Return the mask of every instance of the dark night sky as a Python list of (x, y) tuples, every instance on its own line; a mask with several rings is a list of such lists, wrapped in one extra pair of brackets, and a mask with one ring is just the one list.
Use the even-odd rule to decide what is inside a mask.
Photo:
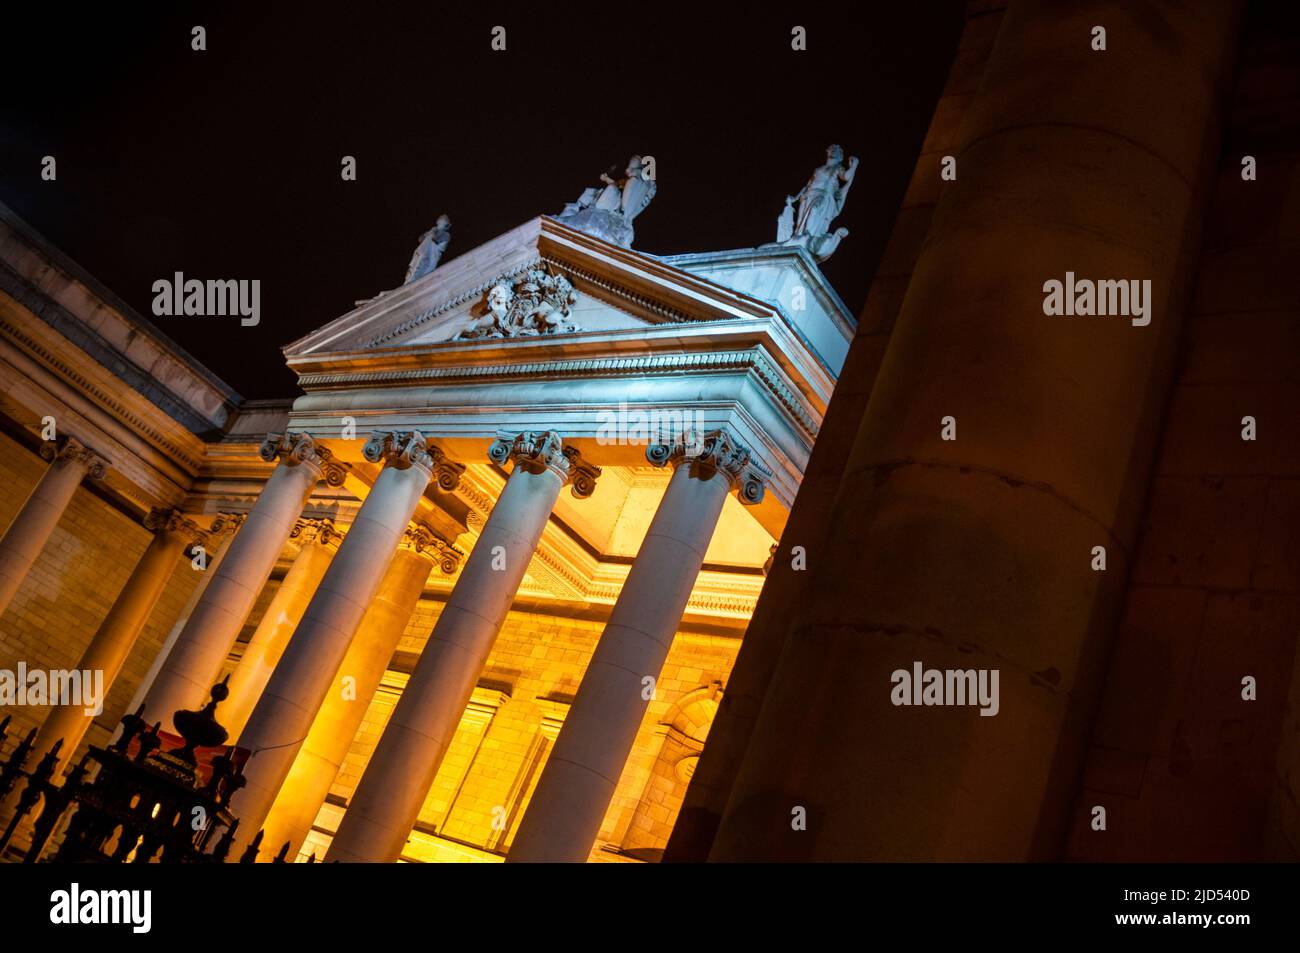
[[(448, 260), (539, 214), (552, 214), (635, 151), (657, 158), (659, 193), (636, 223), (636, 249), (658, 254), (749, 247), (771, 240), (784, 197), (800, 188), (833, 140), (862, 161), (841, 223), (852, 232), (823, 269), (853, 312), (859, 311), (944, 79), (961, 24), (961, 3), (790, 5), (770, 14), (751, 6), (612, 5), (585, 13), (567, 5), (444, 4), (113, 4), (110, 9), (42, 4), (39, 12), (6, 11), (5, 102), (0, 109), (0, 199), (246, 397), (283, 397), (298, 393), (278, 348), (350, 309), (353, 301), (399, 285), (416, 238), (445, 210), (454, 222)], [(151, 317), (151, 282), (180, 270), (188, 277), (262, 280), (262, 324), (242, 329), (235, 318)], [(797, 23), (808, 28), (809, 51), (790, 51), (790, 28)], [(58, 181), (40, 181), (40, 160), (47, 153), (58, 158)], [(190, 27), (207, 27), (208, 52), (190, 51)], [(357, 156), (358, 182), (341, 181), (341, 156)], [(490, 29), (507, 27), (508, 51), (490, 51)]]

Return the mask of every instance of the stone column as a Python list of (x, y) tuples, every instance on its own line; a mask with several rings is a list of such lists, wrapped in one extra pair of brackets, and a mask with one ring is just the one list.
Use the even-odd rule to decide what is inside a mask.
[(233, 809), (242, 822), (236, 844), (247, 844), (262, 825), (304, 741), (347, 652), (359, 623), (373, 598), (430, 480), (436, 478), (442, 491), (453, 491), (465, 467), (448, 460), (439, 448), (427, 444), (418, 432), (376, 434), (364, 447), (366, 459), (385, 466), (364, 501), (251, 716), (239, 743), (254, 752), (245, 771), (246, 786), (233, 798)]
[[(1136, 537), (1190, 289), (1208, 175), (1219, 159), (1222, 106), (1231, 83), (1241, 4), (1201, 2), (1152, 6), (1104, 0), (1065, 6), (1012, 0), (964, 121), (957, 177), (943, 188), (831, 510), (815, 585), (784, 642), (710, 852), (713, 861), (1017, 861), (1059, 859), (1069, 825), (1090, 820), (1071, 814)], [(1050, 313), (1051, 281), (1067, 284), (1068, 278), (1137, 284), (1146, 310), (1104, 314), (1081, 292), (1078, 313)], [(979, 676), (996, 702), (972, 704), (952, 678)], [(917, 664), (925, 671), (926, 697), (906, 694)], [(1108, 49), (1091, 51), (1088, 38), (1098, 24), (1108, 30)], [(1097, 546), (1106, 548), (1106, 570), (1093, 570)], [(948, 681), (935, 699), (931, 672)]]
[(48, 441), (41, 446), (40, 455), (50, 463), (0, 541), (0, 614), (7, 608), (42, 550), (83, 478), (88, 474), (95, 479), (103, 479), (108, 465), (105, 459), (72, 437), (65, 437), (57, 441)]
[(317, 481), (324, 477), (331, 486), (342, 485), (345, 471), (325, 448), (317, 448), (309, 434), (270, 434), (260, 449), (263, 460), (280, 460), (234, 539), (162, 666), (145, 700), (145, 717), (151, 721), (162, 720), (164, 730), (173, 731), (172, 714), (179, 710), (201, 709), (262, 587), (266, 582)]
[(206, 532), (207, 542), (205, 547), (206, 557), (201, 570), (194, 568), (192, 563), (189, 571), (202, 572), (204, 576), (192, 590), (181, 612), (173, 624), (126, 709), (131, 712), (136, 711), (143, 703), (159, 671), (200, 600), (229, 548), (223, 544), (224, 537), (233, 535), (245, 520), (245, 514), (218, 513)]
[(220, 707), (220, 723), (227, 728), (231, 742), (236, 743), (255, 705), (325, 573), (342, 537), (330, 519), (298, 520), (289, 537), (301, 547), (267, 608), (230, 679), (230, 694)]
[(699, 448), (677, 444), (649, 446), (646, 457), (657, 466), (671, 463), (676, 469), (618, 598), (516, 834), (508, 858), (510, 862), (586, 862), (639, 729), (654, 686), (662, 670), (729, 492), (734, 489), (746, 505), (761, 502), (768, 473), (726, 430), (706, 434)]
[(346, 862), (394, 862), (399, 857), (531, 559), (563, 485), (572, 479), (574, 495), (583, 498), (592, 493), (599, 470), (583, 462), (575, 448), (565, 448), (558, 434), (545, 431), (496, 440), (489, 449), (489, 457), (500, 466), (513, 459), (515, 465), (469, 557), (366, 770), (326, 857)]
[[(179, 558), (188, 545), (205, 544), (208, 538), (195, 523), (171, 509), (154, 509), (145, 517), (144, 526), (154, 532), (154, 537), (76, 665), (76, 669), (84, 673), (102, 672), (102, 695), (98, 700), (101, 712), (103, 701), (179, 562)], [(35, 750), (43, 755), (60, 739), (64, 740), (58, 769), (66, 765), (98, 712), (88, 713), (82, 704), (52, 707), (38, 733)]]
[(288, 840), (290, 859), (298, 854), (325, 800), (410, 619), (422, 595), (431, 570), (436, 562), (446, 574), (454, 573), (460, 553), (424, 527), (413, 523), (407, 530), (376, 595), (371, 602), (306, 739), (264, 823), (264, 843), (276, 850)]

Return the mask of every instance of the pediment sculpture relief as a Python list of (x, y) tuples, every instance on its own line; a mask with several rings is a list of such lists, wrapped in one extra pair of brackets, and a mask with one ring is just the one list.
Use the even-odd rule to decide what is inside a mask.
[(494, 338), (510, 338), (579, 331), (579, 327), (568, 320), (570, 308), (578, 299), (572, 284), (566, 277), (540, 269), (531, 269), (517, 279), (498, 282), (486, 294), (482, 302), (471, 311), (473, 322), (456, 335), (452, 340), (470, 340)]

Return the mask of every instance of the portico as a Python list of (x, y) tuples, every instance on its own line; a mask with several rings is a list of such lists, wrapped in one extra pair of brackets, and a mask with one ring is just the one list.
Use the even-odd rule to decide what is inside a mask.
[[(342, 658), (357, 654), (359, 616), (316, 612), (314, 596), (238, 744), (257, 750), (248, 770), (251, 783), (233, 802), (248, 839), (266, 820), (300, 850), (350, 862), (430, 858), (443, 830), (461, 833), (433, 852), (503, 856), (523, 818), (568, 808), (531, 801), (553, 745), (564, 747), (569, 717), (624, 725), (602, 756), (607, 790), (589, 801), (590, 828), (607, 820), (603, 849), (617, 857), (617, 828), (628, 826), (656, 753), (633, 750), (649, 710), (638, 676), (633, 694), (601, 688), (597, 673), (636, 662), (657, 684), (679, 628), (707, 633), (714, 669), (688, 671), (697, 681), (665, 690), (665, 701), (725, 679), (726, 664), (762, 582), (762, 567), (779, 535), (847, 345), (851, 321), (805, 251), (790, 248), (661, 259), (614, 245), (541, 217), (374, 300), (284, 349), (306, 394), (294, 402), (283, 429), (309, 439), (342, 467), (364, 513), (381, 482), (366, 446), (415, 433), (458, 473), (427, 485), (419, 500), (446, 522), (464, 521), (441, 542), (469, 554), (453, 574), (429, 577), (439, 608), (430, 628), (398, 643), (388, 674), (377, 680), (373, 661), (360, 680)], [(594, 658), (584, 677), (581, 654), (549, 691), (522, 695), (496, 656), (498, 637), (523, 601), (540, 617), (552, 609), (583, 619)], [(332, 738), (333, 755), (297, 750), (314, 718), (364, 728), (374, 714), (383, 718), (352, 765)], [(346, 535), (330, 574), (347, 606), (363, 606), (398, 547), (395, 536), (365, 579), (335, 570), (349, 543)], [(465, 839), (468, 788), (487, 788), (497, 772), (510, 772), (499, 803), (474, 805), (487, 822), (484, 838)], [(329, 686), (270, 702), (274, 682), (289, 683), (296, 650)], [(638, 617), (654, 609), (647, 653), (626, 655), (623, 616)], [(492, 734), (528, 710), (530, 728), (511, 729), (522, 757), (489, 756)], [(647, 762), (631, 771), (628, 795), (611, 810), (619, 776), (629, 760)], [(598, 840), (595, 832), (565, 849), (584, 858)], [(456, 785), (437, 823), (440, 780)], [(340, 702), (347, 687), (358, 683), (373, 695)], [(409, 665), (400, 694), (387, 687)], [(409, 502), (398, 516), (417, 518)]]
[[(240, 823), (234, 857), (263, 829), (263, 861), (288, 841), (290, 857), (360, 861), (503, 860), (522, 830), (546, 831), (538, 857), (652, 860), (661, 851), (789, 510), (847, 348), (852, 320), (805, 248), (795, 245), (662, 259), (542, 217), (419, 274), (283, 349), (304, 396), (246, 407), (222, 439), (206, 447), (182, 497), (145, 497), (196, 545), (197, 584), (130, 704), (169, 732), (174, 711), (201, 708), (212, 685), (229, 674), (229, 695), (216, 712), (235, 744), (253, 753), (231, 806)], [(117, 668), (151, 605), (131, 593), (153, 591), (181, 550), (174, 530), (160, 539), (108, 623)], [(601, 779), (581, 796), (581, 829), (564, 830), (553, 817), (572, 813), (565, 771)], [(128, 477), (135, 464), (128, 452), (109, 462)], [(52, 717), (46, 730), (77, 741)]]

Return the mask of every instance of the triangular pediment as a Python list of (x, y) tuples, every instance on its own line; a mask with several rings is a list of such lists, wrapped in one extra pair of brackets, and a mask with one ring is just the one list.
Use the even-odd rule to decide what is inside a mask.
[(525, 317), (530, 323), (518, 339), (535, 341), (538, 336), (619, 332), (668, 323), (738, 320), (772, 317), (775, 309), (769, 304), (667, 263), (655, 256), (616, 246), (541, 216), (441, 265), (424, 277), (368, 301), (284, 349), (287, 357), (482, 341), (495, 347), (516, 339), (496, 328)]

